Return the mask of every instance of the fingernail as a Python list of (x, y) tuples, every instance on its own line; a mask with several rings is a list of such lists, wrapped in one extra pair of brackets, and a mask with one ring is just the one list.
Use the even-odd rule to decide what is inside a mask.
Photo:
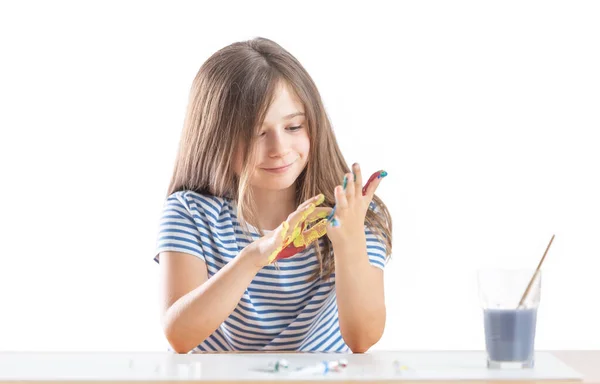
[(316, 199), (315, 205), (319, 205), (323, 203), (325, 199), (325, 196), (323, 194), (319, 194), (317, 197), (317, 201)]
[(333, 218), (333, 220), (331, 222), (332, 227), (338, 227), (340, 226), (340, 222), (335, 218)]
[(342, 186), (345, 191), (347, 184), (347, 177), (348, 176), (344, 175), (343, 184)]
[(385, 171), (380, 171), (379, 176), (378, 174), (378, 178), (383, 178), (387, 176), (389, 174)]

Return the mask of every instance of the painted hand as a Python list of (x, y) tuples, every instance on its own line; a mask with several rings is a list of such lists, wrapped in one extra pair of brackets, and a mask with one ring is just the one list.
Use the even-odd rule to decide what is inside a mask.
[[(273, 252), (269, 258), (269, 264), (280, 259), (288, 258), (304, 250), (310, 244), (326, 234), (327, 217), (329, 213), (330, 209), (326, 208), (318, 208), (316, 207), (324, 202), (324, 196), (322, 194), (315, 203), (308, 205), (306, 209), (301, 214), (300, 218), (292, 221), (294, 226), (290, 230), (290, 221), (283, 222), (283, 229), (281, 233), (283, 243)], [(311, 224), (318, 220), (321, 220), (316, 224), (309, 229), (305, 229)]]
[(327, 228), (327, 233), (335, 248), (336, 244), (342, 244), (353, 239), (357, 239), (364, 235), (364, 226), (366, 215), (373, 198), (375, 192), (382, 178), (387, 176), (387, 172), (383, 171), (374, 172), (371, 176), (363, 188), (362, 185), (362, 176), (358, 164), (353, 164), (353, 172), (345, 175), (341, 186), (337, 186), (335, 190), (336, 205), (328, 218), (331, 224)]

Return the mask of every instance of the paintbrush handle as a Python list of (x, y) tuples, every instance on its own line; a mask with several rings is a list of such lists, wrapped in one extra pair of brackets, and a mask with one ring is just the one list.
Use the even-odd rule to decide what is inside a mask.
[(541, 268), (543, 262), (554, 239), (555, 235), (553, 235), (536, 269), (524, 293), (523, 294), (521, 299), (517, 308), (519, 308), (523, 307), (525, 300), (527, 297), (535, 279), (539, 272)]

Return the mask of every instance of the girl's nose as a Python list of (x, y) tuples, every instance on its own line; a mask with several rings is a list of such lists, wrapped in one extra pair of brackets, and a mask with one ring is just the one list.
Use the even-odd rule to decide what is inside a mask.
[(284, 136), (277, 132), (272, 132), (268, 141), (268, 155), (271, 157), (282, 157), (286, 155), (289, 151), (289, 144)]

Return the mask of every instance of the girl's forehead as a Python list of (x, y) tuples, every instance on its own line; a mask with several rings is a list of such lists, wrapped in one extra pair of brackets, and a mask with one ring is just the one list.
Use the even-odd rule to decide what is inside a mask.
[(297, 117), (305, 116), (304, 106), (302, 102), (297, 96), (294, 90), (288, 85), (286, 83), (280, 82), (274, 91), (273, 100), (271, 104), (268, 108), (263, 122), (263, 126), (270, 126), (284, 123)]

